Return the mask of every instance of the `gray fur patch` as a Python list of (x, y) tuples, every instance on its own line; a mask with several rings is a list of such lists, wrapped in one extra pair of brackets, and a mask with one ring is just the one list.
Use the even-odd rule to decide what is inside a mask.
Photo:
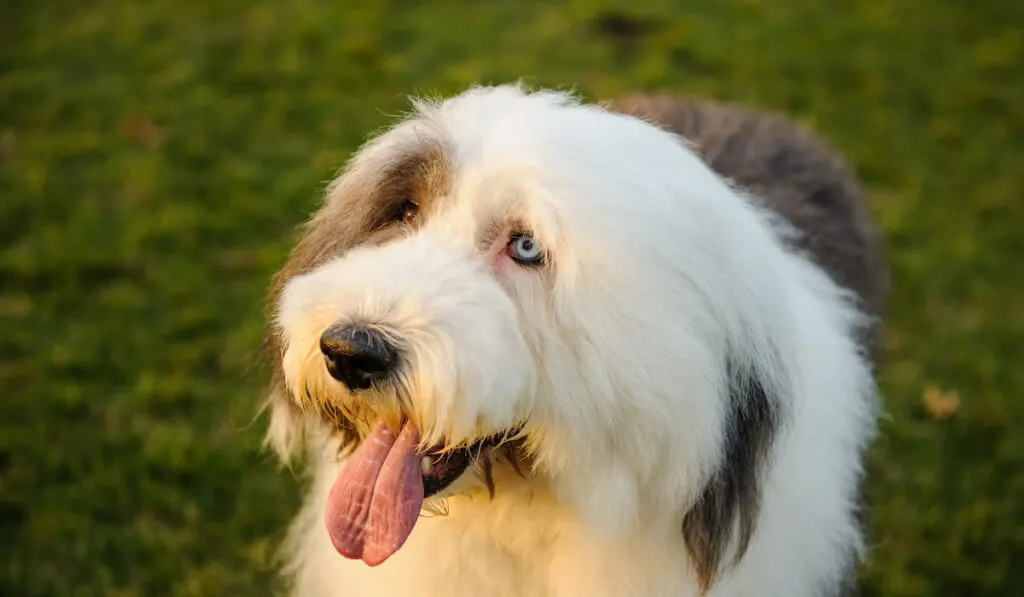
[(730, 361), (727, 366), (730, 385), (724, 434), (725, 455), (721, 466), (712, 476), (697, 502), (686, 515), (683, 522), (684, 539), (694, 563), (702, 589), (706, 591), (726, 568), (738, 562), (745, 552), (756, 529), (756, 523), (760, 510), (764, 467), (782, 420), (780, 397), (772, 395), (755, 372)]

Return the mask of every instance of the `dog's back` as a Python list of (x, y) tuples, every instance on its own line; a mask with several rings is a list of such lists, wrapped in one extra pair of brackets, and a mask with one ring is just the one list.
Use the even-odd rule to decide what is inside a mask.
[[(687, 139), (713, 170), (764, 202), (766, 207), (780, 214), (800, 232), (795, 244), (812, 255), (817, 263), (831, 274), (837, 283), (856, 292), (863, 302), (862, 308), (869, 314), (881, 317), (888, 286), (888, 273), (883, 260), (880, 235), (869, 217), (862, 190), (846, 161), (818, 138), (783, 118), (732, 105), (665, 95), (631, 95), (612, 102), (607, 106), (612, 110), (637, 116)], [(876, 326), (864, 342), (877, 349), (879, 330)]]

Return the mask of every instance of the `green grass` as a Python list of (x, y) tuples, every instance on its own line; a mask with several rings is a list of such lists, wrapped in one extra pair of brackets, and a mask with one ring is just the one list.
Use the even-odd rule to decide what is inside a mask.
[[(1024, 131), (1024, 4), (1002, 0), (853, 2), (728, 0), (658, 1), (641, 10), (624, 1), (601, 8), (594, 1), (465, 3), (449, 9), (396, 0), (346, 9), (355, 2), (225, 2), (10, 0), (0, 18), (0, 595), (271, 595), (273, 547), (300, 497), (299, 481), (258, 451), (264, 420), (252, 421), (265, 373), (252, 363), (263, 325), (261, 300), (266, 282), (289, 248), (293, 227), (312, 212), (323, 184), (365, 135), (405, 108), (408, 92), (455, 92), (473, 82), (502, 82), (522, 77), (535, 84), (574, 87), (593, 99), (633, 90), (675, 90), (784, 111), (820, 132), (851, 157), (871, 191), (872, 207), (887, 235), (895, 284), (882, 382), (889, 416), (871, 459), (874, 549), (863, 574), (865, 594), (876, 596), (1018, 596), (1024, 579)], [(959, 410), (942, 419), (922, 399), (929, 384), (960, 396)]]

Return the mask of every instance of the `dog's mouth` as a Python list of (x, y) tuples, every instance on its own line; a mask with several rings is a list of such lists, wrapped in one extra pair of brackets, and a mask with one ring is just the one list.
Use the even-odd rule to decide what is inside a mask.
[(490, 436), (465, 447), (443, 451), (440, 446), (423, 452), (418, 452), (419, 432), (413, 423), (405, 421), (397, 434), (381, 420), (353, 452), (330, 490), (325, 510), (325, 521), (333, 544), (340, 554), (351, 559), (361, 559), (369, 565), (376, 566), (390, 557), (403, 545), (416, 523), (424, 500), (441, 492), (459, 479), (482, 453), (504, 441), (506, 434)]
[(468, 446), (447, 451), (443, 451), (443, 446), (437, 446), (429, 451), (420, 459), (424, 499), (436, 495), (454, 483), (486, 449), (496, 446), (503, 440), (506, 434), (497, 434), (479, 440)]

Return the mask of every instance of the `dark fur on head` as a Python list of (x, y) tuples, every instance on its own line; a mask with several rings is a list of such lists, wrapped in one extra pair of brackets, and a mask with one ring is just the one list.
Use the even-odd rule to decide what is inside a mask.
[[(889, 284), (879, 233), (869, 218), (864, 194), (851, 168), (838, 154), (813, 135), (781, 117), (714, 102), (660, 95), (632, 95), (607, 104), (610, 109), (642, 118), (686, 139), (716, 173), (748, 192), (765, 207), (783, 217), (799, 234), (790, 241), (832, 276), (837, 284), (856, 293), (863, 311), (873, 318), (860, 337), (866, 355), (877, 355), (881, 336), (880, 321)], [(724, 461), (684, 519), (682, 530), (702, 587), (705, 593), (726, 568), (741, 558), (754, 533), (761, 501), (763, 469), (783, 419), (779, 410), (783, 397), (773, 396), (754, 372), (730, 362), (731, 388), (727, 410)]]

